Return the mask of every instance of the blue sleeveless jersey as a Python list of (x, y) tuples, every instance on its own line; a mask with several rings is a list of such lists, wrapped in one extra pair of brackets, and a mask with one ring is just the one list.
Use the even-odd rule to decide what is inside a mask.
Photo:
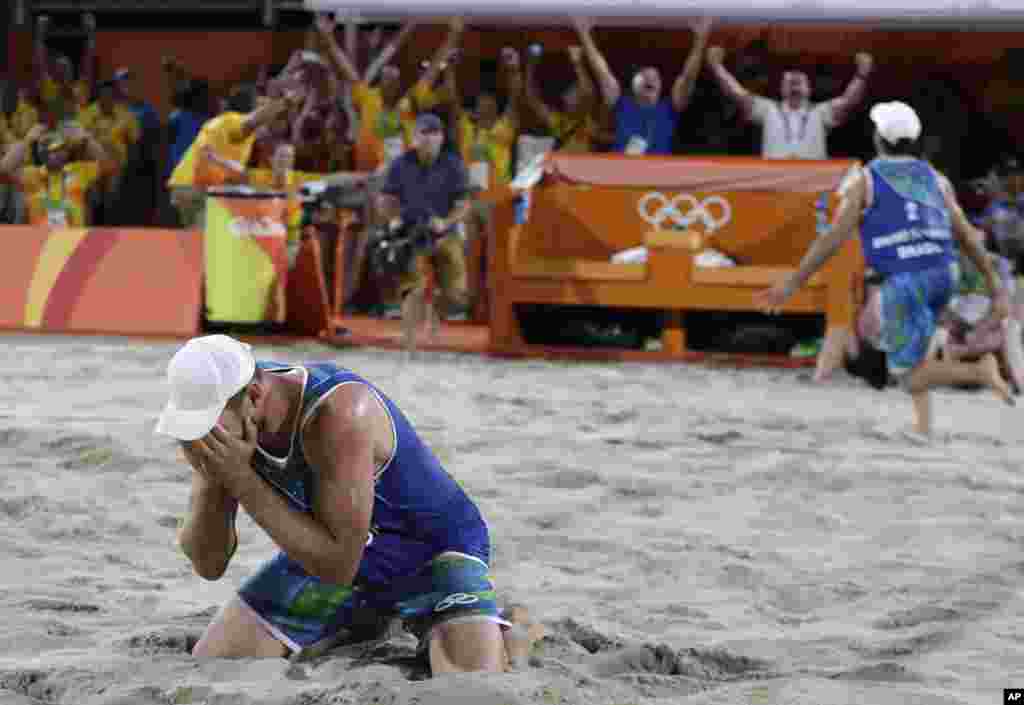
[(869, 163), (866, 170), (872, 186), (873, 196), (871, 205), (864, 213), (860, 230), (863, 253), (868, 266), (883, 276), (947, 266), (955, 261), (952, 224), (936, 172), (926, 162), (915, 159), (897, 159), (877, 158)]
[[(287, 458), (275, 458), (259, 447), (253, 458), (253, 468), (299, 511), (312, 512), (316, 478), (301, 449), (301, 431), (322, 401), (338, 387), (348, 384), (360, 384), (369, 388), (385, 406), (392, 422), (395, 451), (391, 458), (376, 470), (374, 502), (368, 548), (380, 538), (380, 550), (390, 543), (402, 542), (411, 549), (414, 544), (426, 556), (433, 551), (464, 550), (485, 560), (488, 547), (475, 544), (486, 543), (486, 525), (476, 505), (443, 467), (439, 460), (417, 435), (410, 422), (396, 405), (369, 382), (349, 370), (327, 363), (296, 366), (260, 361), (256, 366), (266, 373), (282, 373), (304, 369), (306, 378), (298, 427)], [(466, 546), (468, 538), (474, 545)]]

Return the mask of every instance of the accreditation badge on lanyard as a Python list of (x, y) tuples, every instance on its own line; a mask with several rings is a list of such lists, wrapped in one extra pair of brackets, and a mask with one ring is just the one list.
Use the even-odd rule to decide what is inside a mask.
[[(782, 106), (778, 106), (778, 108), (785, 132), (785, 141), (787, 146), (792, 151), (788, 158), (798, 158), (798, 154), (799, 148), (803, 145), (810, 116), (810, 110), (805, 108), (798, 111), (785, 111)], [(798, 130), (794, 130), (794, 126), (791, 123), (791, 117), (797, 118), (792, 121), (796, 123)]]
[(47, 222), (50, 227), (68, 227), (68, 207), (65, 198), (67, 174), (62, 171), (58, 176), (57, 189), (54, 188), (53, 175), (48, 174), (46, 193)]

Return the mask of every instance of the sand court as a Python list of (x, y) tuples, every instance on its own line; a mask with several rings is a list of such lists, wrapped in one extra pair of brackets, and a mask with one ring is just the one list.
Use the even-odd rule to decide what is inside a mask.
[(829, 385), (813, 385), (807, 371), (715, 368), (707, 366), (514, 362), (435, 352), (402, 367), (400, 353), (305, 344), (255, 347), (258, 357), (290, 362), (332, 360), (369, 378), (393, 398), (479, 504), (492, 529), (494, 577), (504, 601), (526, 605), (546, 628), (526, 667), (498, 676), (467, 675), (428, 680), (412, 639), (398, 632), (379, 642), (342, 647), (306, 661), (194, 661), (187, 653), (218, 608), (274, 549), (268, 537), (243, 513), (238, 554), (222, 580), (211, 584), (195, 576), (174, 544), (175, 528), (187, 505), (189, 472), (170, 441), (151, 432), (165, 397), (162, 374), (177, 345), (110, 338), (11, 336), (0, 351), (0, 553), (4, 566), (0, 600), (0, 703), (99, 705), (191, 703), (314, 704), (647, 705), (657, 703), (875, 703), (1001, 703), (1003, 687), (1024, 686), (1024, 482), (1021, 478), (1023, 429), (1016, 411), (994, 403), (988, 394), (941, 389), (937, 395), (938, 441), (925, 447), (894, 432), (908, 419), (909, 398), (895, 391), (880, 393), (840, 374)]

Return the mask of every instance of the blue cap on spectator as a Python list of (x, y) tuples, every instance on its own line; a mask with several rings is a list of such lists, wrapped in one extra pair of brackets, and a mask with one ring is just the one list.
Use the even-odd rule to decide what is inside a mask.
[(439, 131), (443, 130), (443, 124), (441, 120), (436, 114), (430, 113), (423, 113), (418, 116), (416, 120), (415, 128), (417, 132), (426, 132)]
[(134, 75), (130, 69), (122, 67), (115, 72), (112, 81), (116, 82), (130, 78)]

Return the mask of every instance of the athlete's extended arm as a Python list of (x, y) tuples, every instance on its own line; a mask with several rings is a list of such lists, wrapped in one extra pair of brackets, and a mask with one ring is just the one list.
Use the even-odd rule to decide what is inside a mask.
[(841, 202), (834, 219), (829, 233), (815, 240), (803, 258), (797, 270), (773, 287), (758, 294), (756, 300), (759, 308), (768, 313), (777, 313), (783, 304), (811, 278), (840, 248), (845, 241), (856, 234), (865, 202), (866, 183), (862, 171), (851, 182), (847, 188), (843, 190)]
[(952, 220), (954, 236), (963, 251), (986, 280), (993, 302), (992, 313), (998, 321), (1008, 316), (1009, 308), (1008, 295), (993, 263), (983, 245), (985, 235), (977, 230), (969, 221), (958, 202), (951, 186), (945, 181), (942, 189), (944, 198)]

